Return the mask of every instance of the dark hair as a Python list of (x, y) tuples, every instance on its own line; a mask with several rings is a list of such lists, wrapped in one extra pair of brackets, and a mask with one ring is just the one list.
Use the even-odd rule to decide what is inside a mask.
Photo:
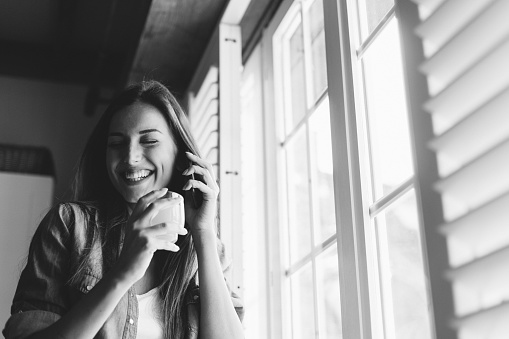
[[(199, 156), (199, 152), (190, 131), (187, 117), (177, 100), (165, 86), (156, 81), (144, 81), (130, 86), (120, 93), (110, 104), (98, 122), (87, 143), (78, 165), (73, 186), (73, 200), (89, 206), (93, 206), (101, 211), (100, 216), (107, 234), (118, 237), (119, 233), (109, 231), (127, 220), (127, 209), (122, 197), (115, 189), (108, 176), (106, 165), (106, 148), (109, 128), (112, 118), (118, 111), (135, 103), (139, 102), (152, 105), (160, 111), (167, 122), (177, 147), (175, 166), (168, 188), (184, 196), (182, 188), (187, 180), (181, 173), (189, 164), (184, 152), (188, 151)], [(173, 253), (164, 251), (155, 253), (161, 255), (164, 263), (160, 279), (162, 283), (160, 291), (163, 302), (164, 328), (165, 338), (183, 338), (188, 330), (185, 300), (186, 291), (195, 280), (197, 269), (197, 262), (195, 250), (190, 233), (185, 236), (180, 236), (177, 244), (180, 248), (179, 252)]]

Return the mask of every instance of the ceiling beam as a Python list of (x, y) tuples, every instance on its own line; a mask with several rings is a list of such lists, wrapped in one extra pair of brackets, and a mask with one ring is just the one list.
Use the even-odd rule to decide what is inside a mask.
[(229, 0), (153, 0), (147, 19), (129, 75), (129, 81), (138, 81), (149, 78), (161, 81), (166, 85), (178, 96), (183, 95), (189, 83), (210, 38)]

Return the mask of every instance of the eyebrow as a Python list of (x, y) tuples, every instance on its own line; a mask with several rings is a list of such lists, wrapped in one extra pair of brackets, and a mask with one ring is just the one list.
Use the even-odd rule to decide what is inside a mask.
[[(141, 135), (148, 134), (148, 133), (157, 132), (162, 134), (162, 132), (157, 129), (144, 129), (146, 130), (142, 130), (138, 133)], [(123, 134), (118, 132), (111, 132), (113, 133), (109, 133), (108, 136), (123, 136)]]

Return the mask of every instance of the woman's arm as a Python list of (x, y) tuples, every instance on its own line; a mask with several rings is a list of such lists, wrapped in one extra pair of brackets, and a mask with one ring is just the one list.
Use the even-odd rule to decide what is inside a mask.
[(243, 327), (232, 303), (230, 292), (227, 288), (217, 251), (217, 241), (214, 232), (207, 231), (193, 232), (193, 238), (196, 248), (198, 259), (198, 268), (200, 288), (200, 303), (201, 307), (200, 320), (200, 338), (208, 339), (225, 338), (244, 338)]
[(61, 318), (49, 327), (30, 336), (29, 339), (58, 338), (93, 338), (108, 318), (124, 294), (125, 294), (132, 284), (125, 279), (119, 278), (118, 274), (112, 271), (102, 278), (91, 291), (87, 294)]
[(182, 174), (187, 175), (195, 173), (203, 176), (204, 182), (192, 179), (187, 182), (183, 189), (188, 191), (192, 188), (200, 190), (203, 195), (203, 202), (198, 210), (186, 205), (186, 218), (189, 223), (198, 258), (198, 268), (200, 291), (200, 338), (207, 339), (244, 338), (242, 325), (231, 300), (231, 296), (226, 284), (217, 250), (217, 239), (214, 226), (219, 189), (216, 182), (212, 176), (212, 167), (205, 161), (190, 153), (186, 153), (193, 165)]
[[(118, 303), (131, 286), (144, 275), (156, 250), (178, 251), (178, 247), (167, 236), (171, 233), (184, 234), (188, 232), (184, 229), (172, 229), (176, 226), (163, 224), (147, 227), (149, 221), (154, 213), (165, 206), (168, 202), (157, 199), (166, 193), (166, 189), (150, 192), (138, 202), (126, 226), (126, 237), (120, 257), (115, 265), (88, 294), (84, 295), (80, 301), (74, 305), (56, 322), (42, 330), (28, 337), (32, 339), (43, 338), (93, 338), (104, 324)], [(61, 252), (60, 256), (67, 254)]]

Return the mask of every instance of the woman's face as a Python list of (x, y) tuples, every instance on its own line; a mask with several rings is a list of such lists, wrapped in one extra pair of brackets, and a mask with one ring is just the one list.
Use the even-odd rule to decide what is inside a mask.
[(108, 174), (112, 184), (128, 203), (136, 203), (141, 197), (150, 192), (167, 186), (171, 177), (177, 153), (177, 147), (170, 132), (168, 125), (161, 112), (152, 105), (137, 102), (115, 113), (110, 124), (107, 144), (106, 161)]

